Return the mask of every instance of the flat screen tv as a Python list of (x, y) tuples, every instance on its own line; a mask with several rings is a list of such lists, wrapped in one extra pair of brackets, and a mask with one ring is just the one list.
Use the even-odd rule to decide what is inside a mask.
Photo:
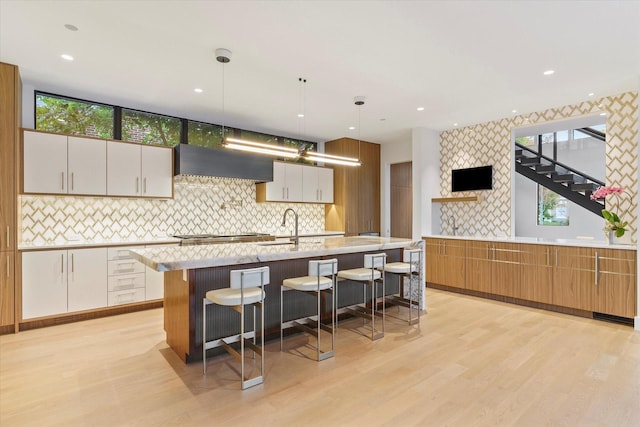
[(479, 190), (489, 190), (493, 188), (492, 183), (493, 166), (489, 165), (490, 166), (485, 166), (461, 169), (452, 169), (452, 192), (457, 192)]

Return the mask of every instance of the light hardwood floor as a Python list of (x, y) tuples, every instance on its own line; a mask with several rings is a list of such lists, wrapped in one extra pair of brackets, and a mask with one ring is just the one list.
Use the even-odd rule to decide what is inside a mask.
[(305, 334), (287, 338), (282, 354), (276, 341), (268, 344), (265, 384), (241, 392), (234, 367), (238, 364), (226, 354), (209, 360), (207, 377), (203, 377), (200, 363), (185, 366), (165, 343), (160, 309), (0, 336), (0, 426), (239, 426), (243, 425), (306, 426), (486, 426), (640, 426), (640, 333), (629, 327), (432, 290), (427, 291), (429, 313), (423, 316), (418, 329), (388, 318), (386, 336), (374, 343), (348, 329), (363, 324), (359, 319), (342, 323), (337, 336), (335, 357), (319, 363), (302, 356), (311, 353)]

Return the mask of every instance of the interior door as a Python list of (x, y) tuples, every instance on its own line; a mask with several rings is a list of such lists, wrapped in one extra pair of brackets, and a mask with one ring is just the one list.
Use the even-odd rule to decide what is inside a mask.
[(412, 162), (406, 162), (391, 165), (390, 174), (390, 220), (391, 224), (390, 231), (390, 237), (412, 238)]

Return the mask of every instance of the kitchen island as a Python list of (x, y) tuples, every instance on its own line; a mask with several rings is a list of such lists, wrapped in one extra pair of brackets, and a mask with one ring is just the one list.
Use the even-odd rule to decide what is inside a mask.
[[(270, 284), (265, 287), (265, 330), (267, 335), (279, 333), (280, 311), (280, 286), (284, 278), (308, 275), (308, 260), (316, 259), (338, 258), (338, 269), (362, 268), (364, 253), (386, 252), (388, 257), (387, 262), (401, 261), (402, 249), (424, 244), (406, 239), (361, 236), (355, 237), (315, 238), (301, 239), (298, 247), (283, 241), (156, 248), (131, 251), (134, 257), (154, 270), (165, 272), (164, 323), (168, 344), (184, 362), (201, 360), (202, 332), (202, 299), (208, 290), (229, 287), (229, 274), (230, 270), (270, 266)], [(215, 306), (207, 312), (207, 339), (215, 339), (237, 331), (239, 321), (235, 312), (225, 307)], [(284, 309), (284, 319), (309, 315), (315, 312), (313, 299), (299, 293), (287, 293)], [(338, 308), (362, 302), (362, 286), (345, 281), (340, 283)], [(387, 295), (398, 291), (397, 282), (390, 279), (387, 283)], [(324, 312), (328, 313), (330, 309), (329, 301), (325, 301)], [(248, 312), (247, 322), (252, 318)]]

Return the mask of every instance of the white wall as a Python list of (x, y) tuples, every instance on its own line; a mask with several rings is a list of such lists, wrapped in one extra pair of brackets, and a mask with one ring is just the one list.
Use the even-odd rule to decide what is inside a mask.
[(381, 209), (381, 236), (390, 236), (390, 166), (393, 164), (412, 161), (412, 148), (411, 141), (399, 143), (381, 144), (380, 153), (381, 160), (380, 165), (381, 169), (380, 173)]
[(424, 236), (435, 234), (439, 233), (439, 208), (431, 202), (432, 197), (440, 197), (440, 132), (423, 128), (412, 128), (413, 188), (413, 239), (417, 240)]

